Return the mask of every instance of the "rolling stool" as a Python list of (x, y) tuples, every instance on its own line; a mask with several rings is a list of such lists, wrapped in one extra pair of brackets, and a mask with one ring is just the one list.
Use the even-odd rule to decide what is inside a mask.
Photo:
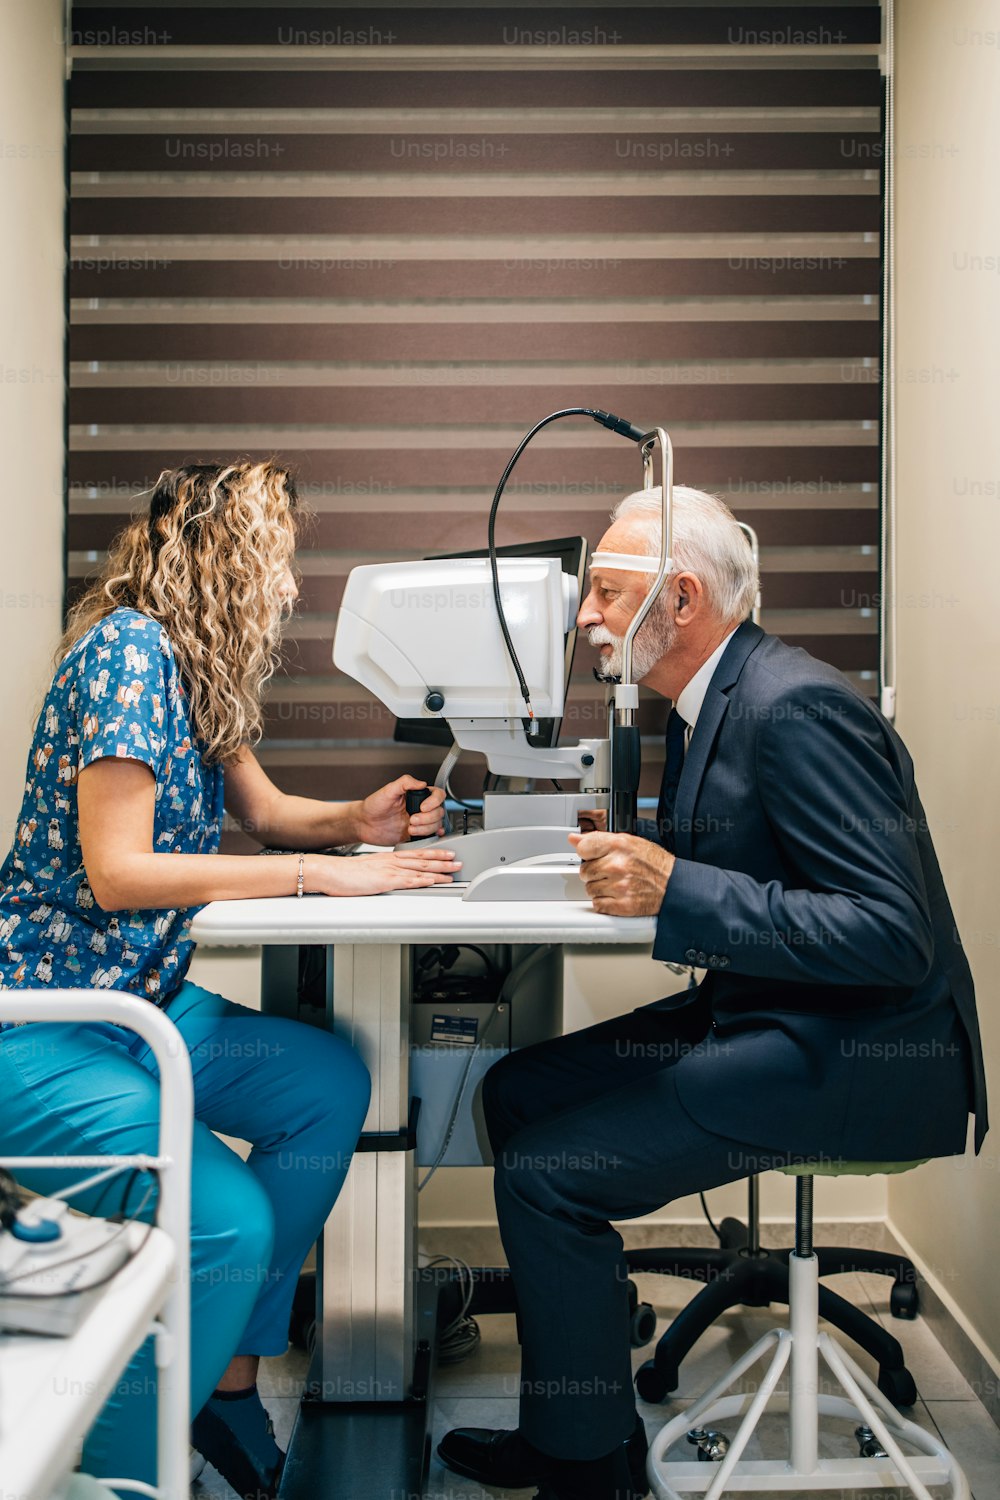
[[(729, 1308), (739, 1306), (763, 1307), (788, 1301), (788, 1261), (790, 1250), (762, 1250), (759, 1238), (759, 1179), (749, 1178), (747, 1223), (728, 1217), (721, 1221), (718, 1247), (625, 1250), (629, 1271), (652, 1271), (705, 1282), (703, 1289), (677, 1314), (656, 1345), (655, 1356), (641, 1367), (635, 1380), (640, 1398), (651, 1403), (660, 1403), (680, 1385), (680, 1365), (702, 1334)], [(826, 1287), (819, 1288), (820, 1315), (865, 1350), (878, 1363), (878, 1389), (897, 1406), (911, 1406), (916, 1399), (916, 1388), (898, 1342), (874, 1319)], [(894, 1318), (913, 1319), (919, 1307), (914, 1267), (909, 1260), (893, 1252), (821, 1246), (816, 1249), (820, 1276), (860, 1271), (891, 1276), (890, 1309)], [(860, 1174), (897, 1170), (897, 1164), (854, 1165), (848, 1170)]]
[[(875, 1491), (887, 1487), (905, 1488), (917, 1500), (932, 1500), (928, 1487), (949, 1485), (949, 1500), (970, 1500), (969, 1485), (955, 1459), (940, 1440), (899, 1415), (869, 1378), (819, 1325), (820, 1308), (819, 1261), (812, 1244), (813, 1176), (906, 1171), (920, 1162), (782, 1168), (797, 1177), (795, 1247), (788, 1260), (789, 1328), (771, 1329), (693, 1404), (670, 1420), (656, 1435), (650, 1447), (647, 1474), (656, 1500), (675, 1500), (695, 1492), (713, 1500), (725, 1495), (750, 1492)], [(743, 1451), (767, 1408), (788, 1414), (789, 1442), (787, 1459), (742, 1460)], [(858, 1457), (822, 1460), (818, 1455), (818, 1420), (821, 1415), (851, 1422), (862, 1450)], [(756, 1392), (746, 1394), (725, 1394), (767, 1353), (772, 1356)], [(699, 1448), (699, 1461), (667, 1458), (670, 1448), (684, 1435)], [(820, 1357), (846, 1396), (819, 1395)], [(712, 1429), (720, 1420), (742, 1417), (735, 1435), (728, 1441)], [(786, 1364), (789, 1368), (789, 1394), (773, 1395)], [(917, 1457), (904, 1456), (900, 1442), (918, 1450)], [(716, 1460), (717, 1468), (701, 1461), (704, 1455)]]

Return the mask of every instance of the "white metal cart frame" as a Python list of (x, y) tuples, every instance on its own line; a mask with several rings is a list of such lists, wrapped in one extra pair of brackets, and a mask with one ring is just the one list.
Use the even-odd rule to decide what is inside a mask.
[[(5, 991), (0, 999), (0, 1019), (7, 1021), (51, 1022), (109, 1022), (133, 1031), (149, 1044), (159, 1068), (161, 1101), (157, 1155), (79, 1155), (0, 1157), (0, 1165), (12, 1171), (25, 1167), (104, 1168), (114, 1166), (154, 1169), (160, 1175), (156, 1225), (172, 1244), (172, 1254), (161, 1260), (160, 1283), (153, 1301), (154, 1318), (137, 1317), (127, 1361), (150, 1333), (156, 1334), (158, 1424), (157, 1487), (136, 1480), (102, 1478), (103, 1483), (163, 1500), (187, 1500), (189, 1492), (190, 1243), (191, 1152), (193, 1113), (193, 1087), (189, 1055), (176, 1028), (153, 1003), (116, 991), (53, 989)], [(128, 1263), (109, 1284), (108, 1293), (128, 1272)]]

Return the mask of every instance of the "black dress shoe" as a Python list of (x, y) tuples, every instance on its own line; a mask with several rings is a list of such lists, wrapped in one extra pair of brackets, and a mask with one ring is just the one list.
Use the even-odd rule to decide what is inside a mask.
[(474, 1428), (458, 1428), (447, 1433), (438, 1446), (438, 1454), (445, 1466), (457, 1474), (497, 1488), (518, 1489), (540, 1484), (542, 1476), (542, 1455), (529, 1445), (517, 1430), (498, 1430)]
[(545, 1459), (544, 1477), (534, 1500), (642, 1500), (650, 1493), (645, 1471), (648, 1446), (643, 1421), (637, 1416), (632, 1436), (609, 1453), (596, 1459)]
[(438, 1454), (446, 1468), (485, 1485), (511, 1489), (540, 1485), (537, 1500), (572, 1500), (591, 1493), (607, 1493), (612, 1500), (640, 1500), (649, 1493), (645, 1470), (648, 1447), (643, 1421), (637, 1415), (634, 1433), (612, 1456), (590, 1462), (554, 1460), (539, 1452), (516, 1430), (457, 1428), (446, 1434), (438, 1446)]
[(640, 1468), (634, 1439), (616, 1448), (613, 1452), (595, 1460), (546, 1460), (546, 1473), (534, 1500), (642, 1500), (650, 1493), (644, 1470), (645, 1444), (643, 1433), (642, 1452), (643, 1462)]

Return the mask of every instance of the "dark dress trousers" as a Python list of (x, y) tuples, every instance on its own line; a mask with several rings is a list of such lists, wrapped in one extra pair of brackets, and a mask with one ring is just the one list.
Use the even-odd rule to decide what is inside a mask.
[(674, 1199), (790, 1161), (908, 1160), (963, 1152), (972, 1111), (977, 1151), (987, 1128), (984, 1076), (972, 981), (914, 781), (912, 760), (891, 725), (840, 673), (746, 621), (733, 635), (711, 679), (678, 777), (659, 805), (659, 823), (639, 830), (673, 848), (676, 858), (659, 914), (652, 956), (708, 970), (699, 987), (576, 1033), (515, 1052), (494, 1067), (484, 1081), (484, 1108), (496, 1159), (495, 1190), (501, 1232), (517, 1287), (522, 1320), (521, 1429), (531, 1443), (555, 1457), (598, 1457), (628, 1436), (634, 1423), (622, 1241), (608, 1220), (637, 1217)]

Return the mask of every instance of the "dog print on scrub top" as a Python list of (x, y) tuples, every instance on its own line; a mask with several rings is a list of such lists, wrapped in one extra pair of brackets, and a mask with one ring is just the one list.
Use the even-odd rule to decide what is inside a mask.
[(41, 712), (29, 754), (24, 797), (13, 845), (0, 872), (0, 987), (31, 986), (122, 988), (164, 1004), (182, 981), (194, 947), (187, 933), (193, 909), (105, 912), (97, 905), (86, 877), (79, 840), (76, 782), (82, 768), (105, 756), (135, 760), (149, 766), (155, 779), (153, 850), (160, 853), (212, 853), (219, 847), (224, 779), (221, 767), (203, 765), (187, 714), (185, 696), (168, 636), (161, 624), (134, 610), (119, 608), (87, 630), (58, 667)]

